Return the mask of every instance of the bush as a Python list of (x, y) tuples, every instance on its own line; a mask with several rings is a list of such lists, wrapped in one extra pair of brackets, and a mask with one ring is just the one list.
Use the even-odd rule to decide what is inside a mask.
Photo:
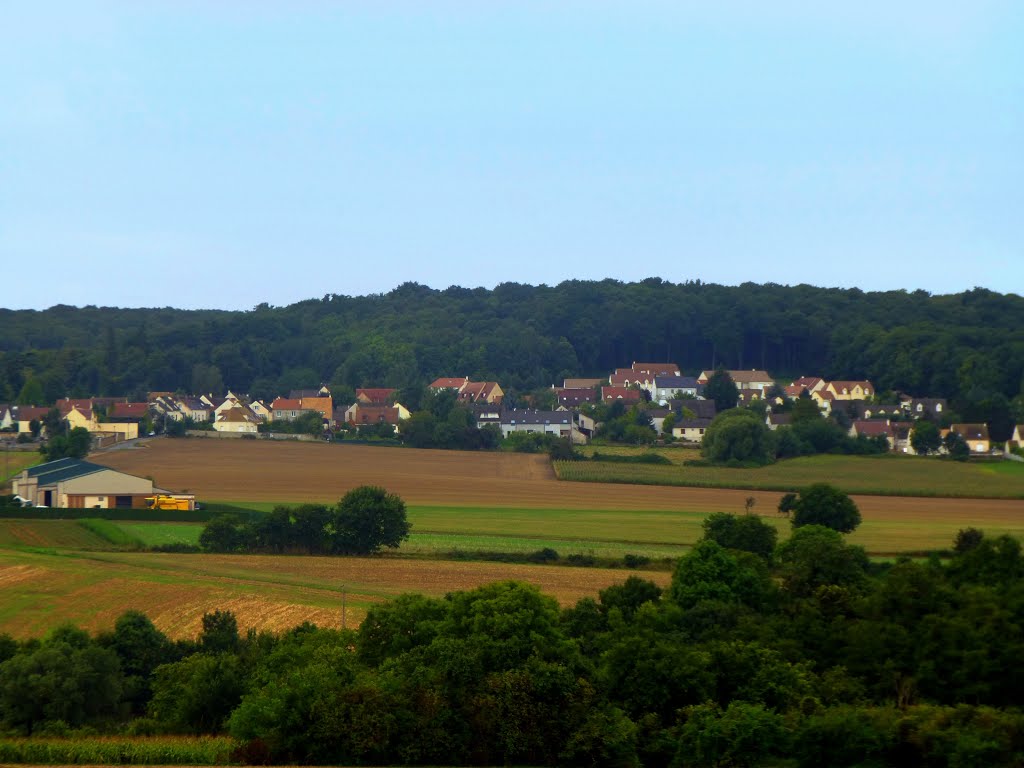
[(816, 483), (800, 491), (799, 497), (793, 506), (792, 526), (796, 528), (807, 525), (821, 525), (843, 533), (850, 533), (861, 523), (861, 516), (858, 507), (846, 493), (826, 483)]
[(530, 562), (535, 563), (547, 563), (559, 561), (559, 555), (557, 551), (551, 548), (544, 548), (528, 554), (526, 559)]

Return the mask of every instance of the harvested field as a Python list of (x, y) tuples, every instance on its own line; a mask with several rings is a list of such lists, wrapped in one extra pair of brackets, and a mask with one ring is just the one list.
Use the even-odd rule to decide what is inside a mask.
[[(567, 605), (627, 578), (632, 572), (624, 570), (371, 558), (191, 555), (117, 552), (103, 553), (63, 552), (58, 554), (5, 550), (0, 551), (0, 630), (19, 638), (38, 637), (62, 622), (71, 621), (91, 631), (110, 629), (118, 616), (128, 609), (144, 610), (161, 630), (174, 638), (194, 637), (199, 631), (202, 615), (217, 608), (235, 611), (241, 629), (281, 630), (306, 621), (335, 626), (341, 623), (342, 585), (347, 591), (347, 625), (357, 626), (370, 606), (397, 595), (414, 591), (436, 596), (501, 580), (514, 579), (532, 583)], [(669, 573), (644, 574), (664, 586), (669, 581)]]
[[(259, 441), (177, 440), (160, 439), (143, 448), (93, 455), (90, 460), (138, 475), (151, 475), (162, 487), (191, 492), (206, 500), (294, 503), (309, 501), (334, 502), (348, 490), (362, 484), (380, 485), (400, 495), (410, 505), (449, 507), (525, 508), (563, 510), (670, 511), (705, 513), (714, 511), (741, 512), (748, 497), (754, 497), (757, 511), (765, 514), (777, 507), (780, 492), (706, 488), (557, 482), (545, 456), (521, 454), (456, 452), (313, 443), (271, 443)], [(990, 529), (1024, 528), (1024, 502), (1019, 500), (860, 496), (855, 498), (866, 520), (914, 525), (938, 523), (953, 530), (969, 525)]]

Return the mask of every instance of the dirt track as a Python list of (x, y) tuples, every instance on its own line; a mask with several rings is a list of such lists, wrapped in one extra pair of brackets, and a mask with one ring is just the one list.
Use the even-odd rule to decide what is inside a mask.
[[(215, 501), (334, 502), (350, 488), (366, 484), (383, 486), (413, 505), (491, 506), (564, 509), (742, 511), (746, 497), (755, 497), (757, 511), (775, 510), (780, 493), (735, 490), (562, 482), (556, 480), (546, 457), (536, 455), (419, 450), (315, 443), (273, 443), (261, 441), (197, 439), (180, 440), (158, 439), (137, 450), (111, 452), (92, 456), (91, 460), (133, 474), (153, 477), (158, 486)], [(980, 525), (1024, 519), (1024, 502), (1017, 500), (986, 500), (862, 496), (855, 498), (865, 519), (951, 521)]]

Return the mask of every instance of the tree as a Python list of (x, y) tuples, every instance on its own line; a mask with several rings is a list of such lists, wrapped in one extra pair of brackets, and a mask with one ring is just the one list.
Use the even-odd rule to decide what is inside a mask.
[(45, 402), (45, 397), (41, 382), (33, 375), (29, 372), (19, 393), (16, 401), (18, 405), (29, 406), (34, 406)]
[(789, 516), (795, 508), (798, 498), (797, 494), (791, 493), (786, 493), (781, 498), (777, 508), (780, 514), (785, 516)]
[(199, 638), (201, 647), (206, 652), (213, 653), (236, 652), (240, 642), (237, 621), (232, 611), (215, 610), (214, 612), (204, 614), (202, 618), (202, 631)]
[(818, 483), (801, 490), (793, 509), (792, 526), (796, 528), (808, 525), (820, 525), (844, 533), (852, 532), (861, 523), (861, 516), (858, 507), (846, 493), (826, 483)]
[(398, 548), (401, 542), (408, 538), (412, 525), (408, 522), (405, 504), (400, 497), (376, 486), (360, 486), (348, 492), (340, 501), (335, 510), (334, 521), (336, 532), (335, 550), (345, 554), (374, 554), (383, 547)]
[(966, 462), (970, 456), (970, 449), (964, 437), (955, 431), (949, 431), (943, 440), (943, 446), (950, 457), (956, 461)]
[(778, 546), (776, 557), (783, 586), (790, 593), (805, 597), (814, 594), (819, 587), (829, 585), (858, 586), (864, 581), (868, 560), (863, 548), (846, 544), (840, 533), (833, 529), (818, 525), (808, 525), (794, 530), (790, 538)]
[(926, 455), (938, 452), (942, 444), (942, 440), (939, 429), (935, 423), (926, 419), (920, 419), (915, 423), (910, 440), (914, 452), (920, 455)]
[(723, 711), (717, 704), (711, 703), (690, 707), (686, 712), (686, 721), (681, 730), (675, 765), (699, 767), (733, 766), (740, 768), (762, 765), (770, 758), (784, 754), (788, 739), (783, 716), (761, 705), (742, 701), (734, 701)]
[(88, 453), (91, 443), (92, 437), (88, 430), (82, 427), (76, 427), (66, 434), (50, 438), (44, 446), (40, 447), (40, 451), (48, 462), (63, 458), (84, 458)]
[(237, 552), (244, 548), (247, 544), (244, 532), (244, 521), (239, 515), (230, 513), (215, 515), (204, 527), (199, 537), (199, 544), (205, 550), (210, 552), (225, 553)]
[(713, 462), (722, 463), (730, 461), (760, 464), (766, 464), (774, 461), (774, 437), (762, 419), (755, 414), (745, 409), (733, 409), (718, 414), (706, 430), (701, 446), (702, 455)]
[(717, 369), (709, 378), (704, 388), (704, 395), (706, 399), (715, 401), (716, 411), (721, 412), (736, 407), (739, 397), (739, 391), (729, 374), (721, 369)]
[(730, 604), (742, 604), (751, 607), (760, 605), (772, 588), (765, 564), (756, 558), (740, 552), (730, 552), (712, 540), (702, 540), (686, 555), (679, 560), (673, 575), (669, 595), (676, 604), (685, 609), (691, 609), (704, 601), (714, 601)]
[(751, 552), (769, 561), (775, 548), (778, 534), (776, 528), (755, 515), (747, 514), (739, 516), (721, 512), (711, 514), (703, 521), (704, 539), (714, 541), (724, 548)]

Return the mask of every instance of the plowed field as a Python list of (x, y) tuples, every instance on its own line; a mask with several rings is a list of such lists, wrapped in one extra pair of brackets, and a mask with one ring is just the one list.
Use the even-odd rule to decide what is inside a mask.
[[(780, 493), (701, 488), (558, 482), (546, 457), (536, 455), (420, 450), (312, 443), (273, 443), (258, 441), (198, 439), (182, 440), (159, 439), (142, 448), (94, 455), (89, 459), (135, 475), (152, 476), (161, 487), (193, 493), (207, 500), (295, 503), (309, 501), (334, 502), (349, 489), (364, 484), (381, 485), (413, 505), (596, 510), (742, 511), (747, 497), (756, 498), (755, 510), (764, 513), (776, 508)], [(866, 521), (873, 520), (910, 525), (978, 526), (999, 529), (1024, 525), (1024, 502), (1015, 500), (861, 496), (855, 498)]]

